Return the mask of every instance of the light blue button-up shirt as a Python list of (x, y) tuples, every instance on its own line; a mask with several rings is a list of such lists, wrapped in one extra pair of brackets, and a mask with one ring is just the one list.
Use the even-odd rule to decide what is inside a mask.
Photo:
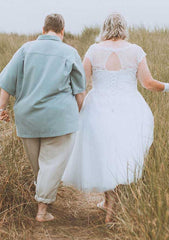
[(17, 131), (18, 136), (24, 138), (31, 138), (52, 137), (59, 136), (74, 132), (78, 130), (78, 123), (79, 113), (77, 103), (74, 95), (85, 91), (85, 76), (80, 57), (75, 49), (61, 41), (59, 37), (48, 35), (40, 35), (37, 40), (24, 44), (15, 54), (9, 63), (0, 74), (0, 87), (16, 98), (14, 108)]

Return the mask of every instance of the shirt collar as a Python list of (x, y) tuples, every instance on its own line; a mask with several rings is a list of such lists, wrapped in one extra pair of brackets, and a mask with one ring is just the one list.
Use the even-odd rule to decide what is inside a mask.
[(58, 36), (48, 35), (41, 35), (36, 39), (41, 40), (50, 40), (61, 41), (61, 40)]

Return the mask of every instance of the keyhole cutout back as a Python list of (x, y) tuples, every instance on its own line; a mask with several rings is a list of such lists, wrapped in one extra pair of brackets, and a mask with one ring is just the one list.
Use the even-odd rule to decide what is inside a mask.
[(113, 52), (108, 58), (105, 66), (105, 69), (109, 71), (120, 71), (121, 69), (121, 64), (119, 58), (116, 53)]

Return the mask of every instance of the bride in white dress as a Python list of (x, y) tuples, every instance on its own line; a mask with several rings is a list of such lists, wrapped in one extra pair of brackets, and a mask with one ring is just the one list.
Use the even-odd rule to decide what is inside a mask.
[(111, 199), (115, 192), (116, 187), (121, 184), (129, 184), (138, 180), (142, 175), (142, 171), (144, 163), (144, 159), (153, 141), (153, 134), (154, 122), (152, 112), (142, 96), (137, 89), (137, 79), (139, 79), (142, 85), (147, 89), (153, 91), (168, 91), (168, 84), (159, 82), (153, 79), (146, 62), (146, 55), (142, 48), (135, 44), (132, 44), (126, 41), (127, 31), (125, 19), (120, 14), (114, 13), (109, 16), (105, 21), (100, 35), (101, 39), (100, 43), (94, 44), (89, 47), (84, 59), (84, 66), (87, 82), (92, 76), (93, 88), (86, 96), (80, 113), (80, 128), (77, 134), (74, 148), (63, 177), (63, 182), (67, 185), (72, 185), (80, 190), (90, 192), (90, 191), (105, 192), (106, 199), (104, 206), (107, 210), (106, 222), (110, 222), (112, 217), (112, 203)]

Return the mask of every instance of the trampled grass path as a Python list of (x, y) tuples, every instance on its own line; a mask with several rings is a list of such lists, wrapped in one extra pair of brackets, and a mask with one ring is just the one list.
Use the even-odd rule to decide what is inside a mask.
[(58, 195), (57, 200), (50, 208), (50, 212), (57, 218), (53, 222), (45, 223), (39, 223), (35, 222), (35, 225), (32, 234), (30, 237), (31, 240), (63, 240), (67, 239), (74, 240), (85, 240), (89, 239), (96, 240), (107, 240), (112, 239), (112, 233), (109, 234), (108, 230), (106, 228), (104, 223), (105, 213), (97, 208), (96, 205), (98, 202), (103, 200), (103, 195), (94, 193), (90, 194), (85, 194), (75, 190), (76, 189), (62, 187)]

